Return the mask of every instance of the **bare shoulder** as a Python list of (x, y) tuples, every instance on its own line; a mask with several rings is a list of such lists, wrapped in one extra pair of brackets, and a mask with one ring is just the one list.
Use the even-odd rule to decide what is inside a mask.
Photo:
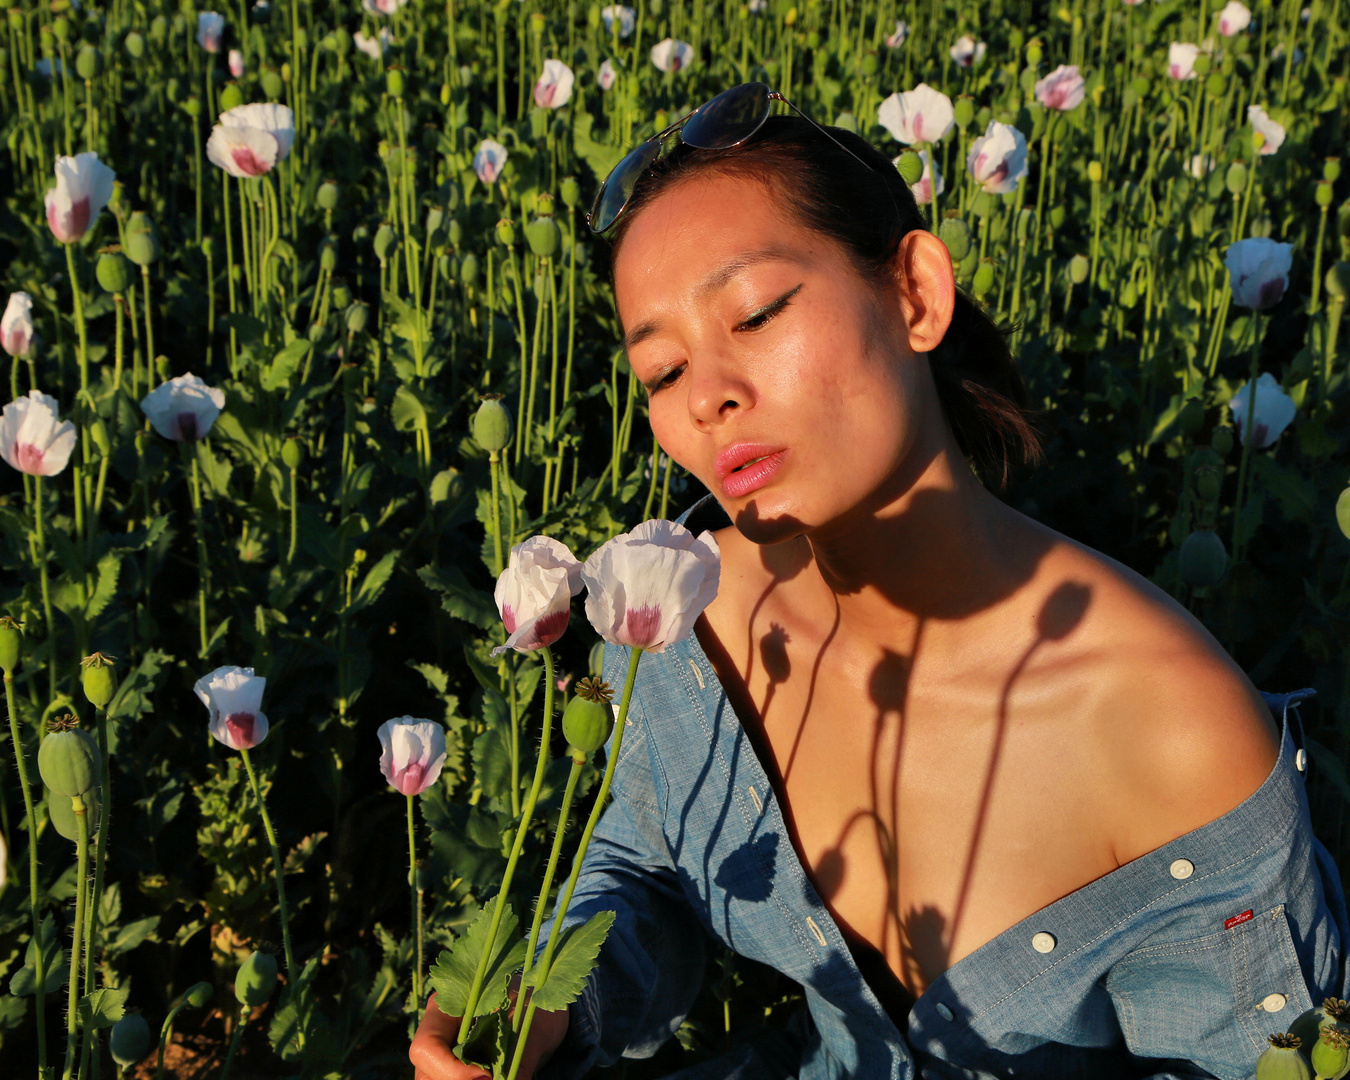
[(1111, 835), (1117, 861), (1123, 864), (1226, 814), (1255, 793), (1271, 772), (1279, 752), (1279, 734), (1263, 698), (1244, 673), (1198, 619), (1162, 589), (1105, 555), (1071, 541), (1057, 546), (1055, 558), (1072, 577), (1085, 579), (1092, 594), (1076, 661), (1089, 666), (1094, 686), (1090, 715), (1083, 718), (1103, 796), (1103, 823)]

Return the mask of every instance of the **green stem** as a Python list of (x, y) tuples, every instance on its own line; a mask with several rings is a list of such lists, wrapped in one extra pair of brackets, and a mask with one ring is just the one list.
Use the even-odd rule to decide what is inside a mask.
[(412, 893), (413, 922), (418, 932), (418, 946), (413, 975), (414, 989), (413, 1010), (415, 1014), (420, 1010), (421, 996), (421, 958), (422, 948), (420, 918), (420, 898), (417, 886), (414, 795), (407, 795), (407, 828), (409, 852), (409, 881)]
[(38, 564), (44, 612), (45, 628), (48, 637), (49, 651), (48, 669), (50, 688), (49, 700), (55, 701), (57, 697), (57, 678), (58, 666), (56, 648), (56, 630), (52, 614), (45, 537), (43, 477), (40, 473), (35, 479), (34, 513)]
[[(639, 661), (644, 650), (632, 648), (619, 710), (616, 719), (612, 743), (602, 781), (578, 847), (563, 895), (555, 911), (554, 932), (550, 936), (539, 964), (544, 974), (533, 982), (542, 986), (548, 979), (555, 950), (561, 936), (560, 925), (569, 907), (592, 835), (602, 813), (622, 744), (625, 726)], [(537, 1004), (532, 995), (518, 1040), (507, 1080), (515, 1080), (518, 1073)]]
[(1241, 508), (1244, 499), (1247, 470), (1253, 436), (1253, 423), (1259, 364), (1260, 336), (1258, 329), (1258, 315), (1254, 310), (1251, 315), (1253, 339), (1251, 363), (1248, 386), (1249, 394), (1245, 420), (1241, 435), (1242, 447), (1237, 488), (1234, 507), (1234, 519), (1232, 539), (1233, 559), (1235, 563), (1241, 560), (1242, 550), (1238, 538)]
[(492, 487), (492, 519), (495, 561), (494, 568), (495, 576), (500, 577), (504, 567), (502, 541), (501, 535), (499, 479), (500, 463), (498, 452), (493, 451), (489, 453), (489, 459)]
[(296, 977), (284, 884), (284, 869), (276, 836), (250, 757), (249, 751), (246, 747), (240, 751), (261, 814), (272, 855), (278, 894), (279, 909), (287, 974), (292, 981)]
[(78, 1022), (79, 980), (87, 889), (86, 884), (88, 856), (88, 825), (85, 806), (81, 796), (75, 796), (72, 800), (77, 822), (77, 855), (76, 910), (71, 951), (68, 993), (67, 1038), (63, 1080), (71, 1080), (75, 1064)]
[(548, 762), (555, 688), (554, 666), (551, 650), (546, 646), (540, 650), (544, 659), (545, 699), (541, 743), (533, 783), (523, 809), (494, 908), (488, 936), (489, 945), (480, 955), (464, 1010), (465, 1022), (461, 1024), (457, 1051), (462, 1049), (467, 1041), (480, 997), (488, 963), (494, 951), (492, 945), (496, 940), (510, 887), (543, 781)]
[(45, 1007), (46, 956), (42, 949), (36, 818), (14, 694), (12, 671), (5, 669), (3, 677), (12, 744), (25, 805), (28, 839), (30, 908), (37, 965), (36, 995), (36, 1016), (40, 1076), (45, 1078), (47, 1066)]
[(297, 482), (296, 469), (290, 469), (290, 519), (291, 533), (286, 562), (288, 566), (294, 561), (298, 538), (298, 515)]
[(240, 1013), (227, 1055), (225, 1063), (220, 1076), (220, 1080), (227, 1080), (235, 1057), (251, 1010), (249, 1006), (243, 1005), (240, 1009)]
[(159, 1040), (157, 1063), (155, 1075), (155, 1080), (163, 1080), (164, 1059), (167, 1046), (171, 1039), (174, 1020), (179, 1012), (187, 1002), (185, 995), (171, 1008), (162, 1025)]
[(107, 733), (107, 708), (97, 708), (96, 712), (97, 740), (101, 756), (100, 803), (97, 837), (92, 900), (87, 923), (86, 952), (87, 959), (84, 991), (86, 995), (93, 992), (93, 969), (96, 961), (100, 918), (100, 908), (106, 864), (111, 802), (110, 777), (110, 758)]
[(191, 454), (190, 473), (191, 496), (197, 537), (198, 561), (198, 605), (199, 611), (200, 657), (206, 657), (208, 642), (207, 617), (207, 599), (209, 584), (209, 566), (204, 531), (199, 468), (195, 443), (182, 442), (183, 453)]

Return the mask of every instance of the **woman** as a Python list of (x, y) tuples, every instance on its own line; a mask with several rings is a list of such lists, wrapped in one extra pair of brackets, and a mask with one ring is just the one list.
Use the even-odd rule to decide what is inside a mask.
[[(690, 1077), (1249, 1077), (1268, 1036), (1327, 995), (1346, 996), (1344, 900), (1335, 867), (1309, 826), (1295, 694), (1262, 695), (1184, 607), (1136, 573), (1009, 508), (984, 485), (1040, 454), (1022, 386), (1000, 332), (954, 285), (952, 262), (890, 162), (856, 136), (790, 116), (768, 118), (768, 88), (747, 83), (695, 111), (680, 146), (658, 159), (659, 138), (621, 162), (598, 197), (592, 228), (611, 228), (613, 283), (630, 363), (648, 392), (652, 428), (663, 449), (712, 492), (683, 520), (694, 531), (711, 528), (722, 553), (721, 590), (688, 640), (643, 660), (614, 787), (567, 922), (610, 908), (618, 917), (583, 998), (539, 1027), (530, 1049), (540, 1077), (571, 1077), (624, 1056), (647, 1057), (675, 1030), (698, 990), (709, 936), (800, 981), (810, 1012), (737, 1057), (688, 1071)], [(477, 1077), (449, 1054), (458, 1023), (431, 1004), (411, 1051), (420, 1078)], [(605, 677), (618, 684), (628, 658), (609, 648)]]

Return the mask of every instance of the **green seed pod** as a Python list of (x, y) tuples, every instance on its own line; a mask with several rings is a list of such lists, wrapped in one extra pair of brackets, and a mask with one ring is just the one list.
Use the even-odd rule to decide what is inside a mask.
[(147, 1055), (152, 1044), (151, 1032), (145, 1019), (138, 1013), (131, 1013), (123, 1016), (113, 1027), (109, 1036), (109, 1046), (112, 1057), (117, 1064), (124, 1068), (135, 1064)]
[(8, 615), (2, 615), (0, 619), (0, 671), (11, 674), (17, 669), (22, 643), (22, 624)]
[(389, 96), (395, 98), (401, 98), (405, 91), (405, 78), (403, 70), (397, 67), (390, 67), (386, 72), (386, 91)]
[(507, 247), (513, 246), (515, 238), (514, 222), (508, 218), (503, 218), (498, 221), (495, 228), (496, 237), (499, 243)]
[(1325, 159), (1323, 169), (1323, 179), (1334, 183), (1339, 177), (1341, 173), (1341, 165), (1339, 157), (1329, 157)]
[(150, 23), (149, 34), (151, 39), (157, 41), (161, 41), (167, 36), (168, 30), (168, 22), (166, 17), (162, 14), (155, 16)]
[(352, 298), (349, 287), (345, 283), (339, 282), (333, 286), (332, 299), (334, 306), (340, 310), (344, 310), (352, 303)]
[(81, 661), (82, 687), (86, 697), (96, 708), (105, 708), (112, 699), (116, 690), (116, 682), (113, 672), (113, 662), (115, 658), (96, 652)]
[(96, 266), (96, 277), (101, 287), (107, 292), (113, 294), (123, 293), (129, 288), (134, 278), (130, 263), (122, 253), (120, 246), (114, 246), (101, 251)]
[(1211, 449), (1222, 458), (1226, 458), (1228, 454), (1232, 452), (1234, 433), (1232, 426), (1225, 425), (1215, 428), (1211, 436)]
[(563, 178), (560, 184), (560, 196), (564, 206), (570, 209), (575, 209), (581, 200), (580, 186), (575, 177), (569, 176)]
[(442, 106), (449, 106), (452, 94), (452, 88), (449, 82), (443, 82), (440, 87), (439, 92), (439, 99)]
[(304, 445), (297, 438), (290, 438), (282, 445), (281, 456), (284, 464), (289, 470), (294, 471), (300, 468), (305, 458), (305, 452)]
[(57, 795), (72, 798), (86, 794), (96, 783), (101, 767), (101, 758), (98, 746), (90, 735), (72, 726), (63, 726), (58, 721), (52, 731), (41, 741), (38, 757), (39, 772), (44, 783)]
[(1333, 186), (1331, 182), (1326, 180), (1321, 180), (1316, 184), (1314, 195), (1316, 205), (1323, 208), (1329, 207), (1333, 200)]
[(398, 241), (397, 234), (390, 224), (384, 223), (378, 227), (374, 240), (374, 249), (377, 259), (385, 261), (393, 251)]
[(1081, 285), (1086, 281), (1090, 267), (1090, 261), (1084, 256), (1080, 254), (1075, 256), (1070, 260), (1068, 269), (1071, 282), (1075, 285)]
[(427, 214), (425, 227), (427, 236), (430, 237), (437, 233), (441, 228), (445, 220), (445, 212), (443, 208), (439, 206), (433, 206), (428, 209)]
[(972, 237), (969, 227), (962, 218), (947, 218), (940, 223), (938, 233), (939, 237), (947, 247), (953, 261), (958, 263), (966, 257), (970, 250)]
[(52, 31), (57, 40), (64, 44), (69, 42), (71, 31), (70, 20), (61, 14), (52, 21)]
[(1304, 1048), (1310, 1051), (1313, 1044), (1318, 1038), (1320, 1030), (1327, 1025), (1345, 1022), (1350, 1019), (1350, 1010), (1343, 999), (1333, 998), (1325, 998), (1322, 1004), (1304, 1012), (1290, 1026), (1289, 1033), (1300, 1038)]
[(251, 1007), (255, 1007), (265, 1004), (270, 998), (276, 986), (278, 966), (275, 956), (255, 951), (242, 964), (236, 977), (235, 986), (235, 995), (240, 1004)]
[(96, 78), (102, 69), (102, 62), (101, 55), (95, 46), (85, 43), (79, 50), (76, 57), (75, 66), (78, 76), (87, 83)]
[(1189, 586), (1207, 588), (1218, 584), (1223, 578), (1227, 564), (1227, 554), (1223, 541), (1212, 530), (1200, 529), (1191, 533), (1182, 544), (1179, 554), (1179, 568), (1183, 579)]
[(155, 368), (157, 376), (161, 382), (167, 382), (172, 376), (172, 371), (170, 363), (167, 357), (161, 354), (155, 357)]
[(879, 59), (876, 52), (872, 51), (863, 56), (862, 65), (862, 71), (865, 77), (870, 77), (875, 76), (879, 67)]
[(919, 154), (913, 151), (907, 150), (900, 155), (897, 166), (901, 176), (906, 184), (911, 185), (918, 183), (922, 176), (923, 170), (923, 160)]
[(145, 267), (156, 261), (160, 254), (160, 247), (153, 224), (144, 212), (138, 211), (132, 215), (127, 227), (126, 234), (125, 255), (138, 266)]
[(211, 983), (203, 981), (192, 985), (183, 995), (183, 999), (189, 1007), (200, 1008), (207, 1004), (213, 995), (214, 989)]
[(1230, 193), (1236, 195), (1242, 194), (1246, 187), (1248, 171), (1246, 165), (1241, 162), (1233, 162), (1228, 168), (1225, 175), (1225, 186)]
[(500, 451), (510, 444), (512, 431), (512, 424), (509, 412), (497, 397), (487, 397), (481, 403), (473, 419), (472, 428), (473, 437), (480, 447), (490, 453)]
[(1338, 525), (1343, 534), (1350, 540), (1350, 487), (1346, 487), (1338, 497), (1335, 507), (1335, 513)]
[(1225, 76), (1217, 72), (1211, 72), (1206, 79), (1205, 84), (1206, 92), (1212, 97), (1222, 97), (1227, 89), (1229, 81)]
[(369, 307), (364, 302), (356, 301), (346, 310), (345, 322), (348, 332), (353, 335), (358, 335), (365, 330), (369, 319)]
[(1052, 229), (1059, 230), (1063, 226), (1067, 216), (1067, 209), (1063, 203), (1056, 203), (1049, 211), (1049, 219)]
[(245, 104), (244, 96), (242, 91), (237, 84), (230, 82), (223, 87), (220, 94), (218, 103), (221, 113)]
[(1220, 496), (1222, 485), (1222, 476), (1214, 470), (1208, 469), (1196, 474), (1195, 482), (1197, 494), (1206, 504), (1216, 504)]
[(955, 103), (953, 108), (955, 122), (958, 128), (964, 130), (970, 124), (974, 117), (974, 100), (968, 95), (960, 95)]
[(201, 116), (202, 106), (199, 96), (192, 95), (183, 103), (182, 107), (187, 115), (194, 120)]
[(330, 273), (337, 267), (337, 245), (335, 240), (330, 237), (320, 242), (319, 260), (321, 269)]
[(538, 216), (528, 223), (525, 228), (526, 239), (531, 251), (536, 255), (549, 259), (556, 253), (560, 239), (560, 231), (552, 216)]
[(971, 204), (971, 210), (973, 214), (983, 220), (991, 216), (997, 207), (993, 196), (988, 192), (981, 190), (976, 195)]
[(336, 182), (326, 179), (320, 186), (316, 195), (316, 201), (319, 207), (327, 212), (336, 209), (339, 193), (339, 188)]
[(1350, 290), (1350, 262), (1341, 261), (1334, 264), (1328, 269), (1324, 279), (1324, 284), (1328, 295), (1332, 300), (1344, 301)]
[(465, 254), (458, 267), (458, 276), (461, 283), (467, 287), (471, 287), (476, 283), (480, 268), (479, 259), (471, 252)]
[(283, 80), (278, 72), (270, 68), (263, 71), (261, 78), (261, 85), (265, 96), (274, 101), (282, 96), (284, 88)]
[(1310, 1060), (1313, 1070), (1317, 1077), (1329, 1080), (1341, 1080), (1350, 1070), (1350, 1029), (1338, 1022), (1320, 1027), (1319, 1037), (1310, 1050)]
[(1025, 56), (1027, 64), (1033, 68), (1037, 67), (1041, 62), (1043, 54), (1040, 44), (1034, 40), (1025, 48)]
[(591, 678), (584, 678), (577, 684), (576, 695), (570, 699), (563, 713), (562, 725), (564, 736), (572, 749), (590, 755), (605, 745), (614, 727), (614, 714), (611, 704), (612, 692), (606, 683)]
[(989, 292), (994, 283), (994, 268), (991, 262), (985, 260), (977, 268), (973, 278), (972, 285), (975, 294), (978, 298)]
[(1298, 1036), (1290, 1034), (1275, 1034), (1268, 1037), (1270, 1044), (1257, 1060), (1254, 1080), (1312, 1080), (1312, 1071), (1299, 1050), (1301, 1041)]
[(145, 47), (145, 39), (143, 35), (136, 31), (129, 32), (124, 40), (124, 46), (128, 54), (134, 59), (138, 60), (144, 55)]
[[(78, 819), (75, 813), (72, 799), (49, 792), (48, 799), (48, 815), (53, 827), (60, 836), (73, 843), (78, 841), (79, 832)], [(99, 786), (95, 785), (81, 797), (84, 807), (87, 831), (90, 837), (94, 837), (101, 818), (101, 795)]]

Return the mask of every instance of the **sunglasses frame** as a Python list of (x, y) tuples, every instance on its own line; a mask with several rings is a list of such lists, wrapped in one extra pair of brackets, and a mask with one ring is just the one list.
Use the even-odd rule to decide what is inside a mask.
[[(611, 180), (631, 159), (648, 152), (650, 147), (655, 146), (655, 152), (650, 152), (648, 160), (637, 173), (638, 178), (658, 158), (665, 139), (675, 132), (682, 130), (687, 123), (710, 105), (744, 88), (762, 88), (765, 97), (763, 113), (751, 129), (740, 138), (716, 148), (727, 149), (741, 145), (757, 133), (771, 114), (772, 103), (776, 100), (787, 105), (843, 150), (866, 167), (872, 169), (870, 165), (804, 113), (780, 92), (772, 90), (763, 82), (748, 82), (726, 90), (705, 102), (671, 124), (662, 131), (651, 136), (628, 153), (610, 171), (598, 189), (590, 211), (584, 216), (592, 233), (601, 234), (608, 231), (622, 216), (631, 198), (631, 191), (607, 223), (597, 229), (594, 222)], [(689, 142), (694, 148), (710, 148)]]

